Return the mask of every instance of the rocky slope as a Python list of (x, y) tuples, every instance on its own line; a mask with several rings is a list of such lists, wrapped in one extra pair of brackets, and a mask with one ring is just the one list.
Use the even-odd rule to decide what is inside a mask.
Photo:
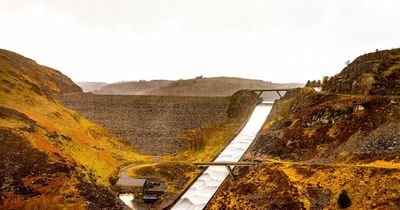
[(394, 49), (390, 50), (384, 50), (366, 54), (359, 57), (351, 63), (340, 73), (327, 81), (323, 86), (324, 90), (331, 93), (354, 94), (377, 95), (400, 95), (400, 49)]
[(310, 89), (299, 89), (289, 93), (276, 104), (263, 131), (253, 149), (256, 155), (271, 155), (284, 159), (297, 160), (315, 160), (329, 162), (338, 161), (343, 153), (348, 154), (345, 161), (371, 161), (384, 159), (393, 160), (399, 160), (398, 152), (400, 152), (400, 113), (400, 98), (393, 96), (375, 96), (341, 95), (322, 93), (317, 93)]
[(83, 91), (69, 79), (58, 71), (38, 64), (34, 61), (12, 52), (0, 49), (0, 165), (0, 209), (117, 209), (122, 208), (122, 204), (111, 190), (109, 180), (115, 173), (119, 166), (129, 162), (142, 161), (147, 158), (134, 154), (129, 146), (121, 143), (117, 138), (110, 134), (103, 128), (89, 121), (73, 111), (66, 108), (51, 98), (52, 94), (79, 92)]
[[(275, 104), (268, 120), (244, 159), (250, 161), (255, 159), (263, 163), (259, 166), (248, 169), (236, 169), (238, 180), (227, 180), (209, 205), (209, 209), (231, 208), (242, 209), (254, 208), (263, 209), (336, 209), (340, 208), (361, 209), (400, 209), (400, 98), (397, 94), (397, 82), (400, 78), (396, 68), (378, 68), (371, 70), (369, 64), (378, 63), (398, 52), (398, 50), (391, 50), (364, 55), (357, 59), (336, 76), (323, 85), (326, 92), (316, 92), (310, 88), (293, 90)], [(357, 86), (365, 73), (372, 74), (375, 82), (370, 86)], [(385, 85), (379, 85), (384, 81)]]

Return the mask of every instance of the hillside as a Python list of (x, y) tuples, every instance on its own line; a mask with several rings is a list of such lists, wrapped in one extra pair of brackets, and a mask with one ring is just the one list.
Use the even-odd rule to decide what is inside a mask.
[(38, 64), (34, 61), (12, 52), (5, 50), (0, 50), (0, 165), (0, 209), (117, 209), (121, 208), (122, 204), (110, 189), (110, 181), (116, 174), (118, 167), (124, 164), (145, 161), (147, 157), (138, 155), (132, 152), (132, 148), (122, 143), (103, 128), (91, 122), (73, 111), (66, 108), (51, 98), (52, 94), (82, 92), (82, 90), (67, 77), (58, 71)]
[[(290, 88), (302, 86), (301, 84), (280, 84), (262, 81), (263, 80), (255, 80), (239, 78), (225, 77), (219, 77), (207, 78), (199, 77), (194, 79), (173, 81), (165, 80), (140, 81), (136, 82), (122, 82), (108, 85), (103, 87), (97, 91), (93, 91), (93, 93), (98, 94), (132, 95), (157, 95), (180, 96), (230, 96), (240, 89), (258, 89), (281, 88)], [(276, 94), (267, 94), (266, 97), (275, 98)]]
[(1, 82), (5, 84), (3, 84), (3, 91), (6, 92), (11, 91), (15, 87), (16, 83), (12, 83), (13, 81), (6, 80), (9, 76), (12, 79), (17, 80), (21, 83), (27, 88), (39, 95), (48, 94), (61, 93), (65, 93), (82, 92), (81, 88), (74, 83), (73, 83), (71, 79), (65, 76), (60, 72), (51, 68), (37, 64), (35, 61), (12, 52), (6, 50), (0, 49), (1, 73)]
[(338, 74), (326, 82), (323, 87), (325, 91), (333, 93), (352, 94), (381, 95), (400, 95), (400, 49), (393, 49), (391, 50), (384, 50), (366, 54), (358, 57)]
[[(235, 181), (227, 180), (209, 205), (209, 209), (233, 208), (240, 209), (254, 208), (265, 209), (335, 209), (348, 207), (352, 209), (400, 209), (400, 198), (400, 98), (396, 93), (396, 83), (399, 79), (398, 69), (392, 69), (390, 82), (386, 80), (386, 86), (369, 86), (365, 92), (358, 92), (358, 89), (350, 89), (351, 76), (360, 75), (366, 72), (370, 72), (370, 68), (360, 69), (365, 63), (375, 63), (379, 57), (385, 55), (390, 51), (383, 51), (362, 56), (357, 59), (327, 83), (324, 88), (328, 92), (316, 92), (312, 89), (297, 89), (289, 92), (275, 104), (267, 121), (244, 159), (249, 161), (256, 160), (261, 161), (262, 165), (249, 169), (235, 170), (239, 177)], [(376, 71), (376, 81), (381, 81), (379, 76), (381, 71)], [(345, 93), (347, 94), (335, 94), (331, 92)], [(359, 68), (351, 68), (360, 64)]]
[(103, 87), (107, 85), (108, 85), (108, 83), (102, 82), (77, 82), (76, 84), (80, 87), (82, 88), (83, 92), (92, 92), (98, 90), (99, 90)]
[(106, 86), (101, 87), (99, 90), (91, 91), (96, 94), (109, 95), (149, 95), (151, 91), (158, 89), (169, 84), (173, 82), (174, 81), (162, 80), (154, 80), (146, 81), (142, 80), (140, 81), (120, 82), (106, 85)]

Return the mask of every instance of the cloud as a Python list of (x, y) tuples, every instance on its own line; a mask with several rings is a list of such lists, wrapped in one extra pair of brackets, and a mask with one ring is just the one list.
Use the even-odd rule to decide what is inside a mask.
[(366, 0), (330, 0), (326, 1), (310, 0), (299, 1), (279, 0), (270, 1), (258, 0), (121, 0), (106, 1), (92, 0), (79, 1), (75, 0), (40, 0), (35, 1), (9, 0), (0, 0), (0, 23), (4, 29), (0, 35), (0, 47), (16, 51), (34, 59), (43, 64), (57, 68), (77, 81), (103, 81), (112, 82), (122, 80), (165, 78), (171, 79), (190, 78), (198, 75), (213, 76), (221, 75), (247, 77), (281, 82), (290, 81), (303, 82), (309, 79), (318, 79), (325, 75), (332, 75), (339, 72), (344, 65), (345, 60), (353, 59), (359, 55), (377, 49), (398, 47), (400, 15), (397, 11), (399, 3), (389, 0), (378, 1)]

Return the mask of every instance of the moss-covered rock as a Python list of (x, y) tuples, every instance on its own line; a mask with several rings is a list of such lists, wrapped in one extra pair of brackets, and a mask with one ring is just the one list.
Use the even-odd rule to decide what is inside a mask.
[(249, 107), (253, 107), (255, 103), (259, 100), (256, 93), (254, 91), (250, 90), (240, 90), (235, 93), (231, 96), (230, 101), (229, 107), (227, 112), (229, 117), (236, 117), (241, 115), (248, 110)]

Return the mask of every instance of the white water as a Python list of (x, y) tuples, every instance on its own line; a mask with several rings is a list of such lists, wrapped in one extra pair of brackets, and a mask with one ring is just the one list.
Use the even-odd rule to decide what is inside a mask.
[(120, 194), (119, 197), (130, 209), (135, 209), (133, 205), (133, 202), (132, 202), (134, 198), (133, 194)]
[[(228, 170), (223, 166), (210, 166), (190, 187), (172, 208), (174, 210), (199, 210), (204, 208), (222, 183), (229, 174)], [(255, 108), (249, 120), (245, 126), (241, 131), (223, 151), (213, 162), (238, 162), (255, 138), (256, 135), (263, 125), (272, 108), (273, 102), (263, 102)]]

